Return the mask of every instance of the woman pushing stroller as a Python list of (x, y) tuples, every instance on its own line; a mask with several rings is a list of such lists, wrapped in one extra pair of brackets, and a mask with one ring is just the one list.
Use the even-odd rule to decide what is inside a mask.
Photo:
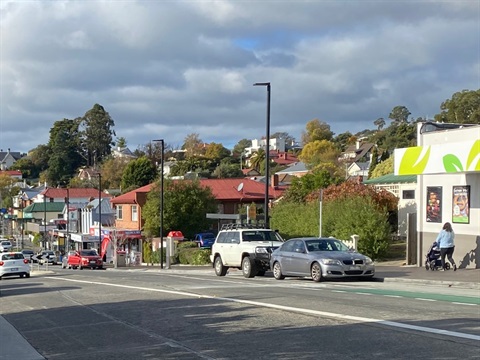
[(456, 265), (453, 259), (453, 254), (455, 245), (454, 244), (454, 239), (455, 235), (451, 225), (448, 221), (443, 226), (443, 227), (436, 240), (437, 246), (440, 250), (442, 270), (447, 270), (445, 261), (445, 257), (447, 257), (449, 261), (453, 266), (454, 271), (458, 270), (457, 269)]

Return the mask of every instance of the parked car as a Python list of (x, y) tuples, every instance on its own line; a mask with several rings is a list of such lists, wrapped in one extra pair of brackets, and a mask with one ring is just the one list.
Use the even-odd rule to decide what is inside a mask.
[(2, 240), (1, 242), (0, 240), (0, 252), (7, 252), (11, 250), (12, 248), (12, 243), (10, 241), (6, 240)]
[(42, 265), (49, 263), (47, 264), (57, 265), (58, 263), (58, 258), (54, 251), (50, 250), (44, 250), (37, 254), (38, 259), (38, 263)]
[(32, 261), (32, 258), (34, 255), (35, 254), (33, 250), (27, 249), (23, 249), (22, 251), (21, 249), (21, 253), (25, 256), (23, 257), (29, 261), (29, 262)]
[(332, 238), (297, 238), (291, 239), (286, 242), (279, 248), (272, 253), (271, 260), (271, 266), (275, 279), (282, 280), (287, 276), (306, 277), (310, 277), (316, 282), (330, 278), (372, 278), (375, 274), (375, 266), (373, 261), (369, 257), (349, 249), (342, 241)]
[(73, 254), (68, 256), (67, 265), (69, 267), (75, 269), (79, 268), (81, 270), (84, 268), (99, 269), (103, 269), (103, 262), (102, 258), (98, 254), (96, 250), (81, 250), (76, 252)]
[(61, 267), (64, 269), (67, 268), (71, 268), (70, 264), (69, 266), (68, 263), (68, 257), (74, 255), (75, 255), (76, 251), (74, 250), (69, 250), (66, 255), (65, 254), (62, 258), (62, 263)]
[(26, 277), (29, 278), (30, 276), (30, 266), (28, 260), (26, 260), (21, 252), (7, 252), (0, 254), (0, 281), (3, 277), (12, 276)]
[(208, 232), (204, 232), (200, 233), (197, 233), (194, 238), (194, 241), (202, 248), (210, 249), (215, 241), (216, 237), (214, 233)]
[(256, 228), (255, 226), (243, 224), (226, 224), (218, 234), (216, 239), (212, 247), (210, 258), (217, 276), (225, 276), (229, 268), (234, 268), (241, 269), (244, 277), (249, 278), (257, 276), (263, 276), (266, 271), (270, 269), (271, 252), (283, 244), (283, 240), (278, 232), (270, 229)]

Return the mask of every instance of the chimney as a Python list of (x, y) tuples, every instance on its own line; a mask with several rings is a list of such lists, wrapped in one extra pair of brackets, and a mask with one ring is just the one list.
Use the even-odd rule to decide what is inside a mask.
[(361, 144), (360, 140), (357, 140), (356, 143), (356, 149), (358, 150), (360, 147), (360, 142)]
[(271, 177), (271, 186), (274, 188), (278, 188), (279, 178), (277, 174), (273, 174)]

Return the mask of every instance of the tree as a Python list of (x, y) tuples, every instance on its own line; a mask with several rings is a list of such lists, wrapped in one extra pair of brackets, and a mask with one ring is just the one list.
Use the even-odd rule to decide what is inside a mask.
[(405, 106), (395, 106), (392, 110), (389, 115), (389, 118), (392, 119), (393, 123), (396, 124), (408, 123), (408, 118), (411, 113), (410, 112)]
[(9, 168), (12, 170), (17, 170), (22, 172), (22, 174), (23, 178), (30, 179), (36, 179), (39, 177), (40, 171), (41, 171), (39, 167), (35, 165), (31, 158), (28, 156), (19, 159)]
[(379, 131), (382, 130), (386, 123), (384, 119), (384, 118), (381, 117), (379, 118), (378, 119), (374, 121), (374, 125), (376, 126)]
[(311, 142), (318, 140), (325, 140), (329, 141), (332, 140), (334, 133), (330, 129), (330, 125), (324, 122), (317, 119), (313, 119), (306, 124), (306, 130), (302, 134), (302, 140), (303, 146)]
[(442, 122), (465, 124), (480, 124), (480, 90), (465, 90), (454, 93), (451, 99), (447, 99), (440, 105), (441, 113), (434, 116), (434, 120)]
[[(164, 235), (173, 230), (181, 230), (186, 238), (192, 238), (196, 232), (209, 228), (210, 222), (206, 217), (206, 213), (215, 213), (217, 210), (217, 202), (210, 188), (206, 187), (202, 187), (198, 181), (192, 181), (188, 180), (176, 181), (167, 180), (164, 184), (164, 209), (163, 213), (164, 217)], [(159, 228), (160, 220), (159, 211), (160, 199), (159, 183), (157, 182), (147, 196), (147, 201), (142, 212), (142, 217), (145, 221), (144, 229), (148, 236), (159, 236)]]
[(187, 135), (184, 140), (184, 144), (182, 147), (182, 149), (186, 150), (186, 158), (194, 156), (203, 155), (204, 153), (203, 142), (200, 138), (198, 133), (192, 133), (188, 135)]
[(252, 141), (247, 139), (242, 139), (234, 146), (233, 150), (233, 154), (239, 156), (237, 155), (241, 155), (245, 150), (247, 148), (252, 146)]
[(238, 164), (224, 164), (224, 163), (217, 166), (217, 167), (213, 173), (213, 175), (217, 178), (239, 178), (243, 177), (243, 173), (240, 168)]
[(308, 195), (312, 194), (311, 193), (327, 187), (332, 184), (338, 183), (339, 179), (332, 177), (329, 172), (324, 170), (308, 173), (301, 177), (294, 177), (291, 184), (286, 191), (284, 197), (285, 201), (290, 201), (300, 203), (305, 202)]
[(224, 158), (228, 157), (232, 154), (230, 154), (230, 150), (226, 149), (221, 143), (216, 144), (218, 143), (211, 142), (206, 146), (205, 153), (205, 157), (212, 160), (216, 162), (218, 162)]
[(69, 182), (71, 178), (75, 176), (78, 168), (84, 164), (84, 162), (80, 154), (79, 145), (79, 132), (78, 128), (79, 124), (78, 120), (63, 119), (55, 122), (50, 131), (50, 136), (48, 146), (50, 154), (48, 161), (48, 168), (46, 171), (46, 176), (49, 183), (55, 186)]
[(120, 188), (122, 180), (123, 174), (129, 162), (135, 160), (127, 159), (124, 157), (110, 157), (103, 162), (101, 166), (102, 182), (104, 188)]
[(269, 137), (272, 139), (284, 139), (285, 141), (286, 147), (289, 147), (293, 145), (291, 144), (295, 144), (295, 138), (286, 132), (276, 132)]
[(13, 186), (15, 179), (5, 174), (0, 174), (0, 208), (6, 207), (11, 207), (13, 202), (12, 197), (18, 193), (19, 188)]
[(142, 157), (135, 160), (130, 161), (127, 165), (123, 173), (122, 178), (121, 184), (122, 188), (122, 192), (126, 192), (132, 189), (144, 186), (153, 182), (157, 175), (157, 169), (151, 162), (147, 157)]
[(84, 151), (84, 156), (87, 162), (87, 166), (96, 166), (106, 157), (111, 154), (111, 148), (114, 144), (113, 140), (113, 136), (116, 135), (114, 130), (112, 129), (115, 125), (114, 121), (109, 114), (101, 105), (95, 104), (92, 109), (86, 112), (84, 116), (80, 120), (84, 129), (81, 134)]
[(372, 172), (369, 176), (370, 179), (378, 178), (378, 177), (394, 173), (394, 160), (392, 155), (391, 157), (379, 163)]
[(305, 163), (310, 169), (324, 170), (328, 170), (333, 178), (339, 175), (341, 170), (338, 160), (340, 153), (336, 146), (333, 142), (325, 140), (315, 140), (317, 141), (310, 142), (306, 144), (299, 155), (299, 159)]
[(369, 180), (370, 179), (374, 170), (378, 163), (378, 149), (375, 145), (372, 152), (372, 159), (370, 163), (368, 175)]
[(339, 134), (334, 138), (334, 142), (337, 146), (342, 152), (345, 151), (348, 146), (351, 145), (355, 144), (357, 137), (348, 131), (347, 132)]
[(264, 149), (260, 148), (255, 152), (253, 154), (250, 158), (250, 163), (252, 168), (256, 169), (258, 171), (262, 170), (261, 169), (262, 164), (265, 162), (266, 158), (266, 153)]
[(121, 149), (126, 148), (127, 146), (127, 142), (125, 138), (124, 137), (121, 137), (117, 138), (116, 142), (116, 146)]

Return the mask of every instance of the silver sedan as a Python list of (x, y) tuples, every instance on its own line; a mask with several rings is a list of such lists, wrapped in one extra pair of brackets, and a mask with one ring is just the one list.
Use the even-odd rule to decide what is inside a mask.
[(375, 265), (371, 258), (349, 249), (342, 241), (332, 238), (320, 238), (308, 237), (290, 239), (272, 253), (270, 263), (274, 276), (278, 280), (283, 280), (286, 276), (305, 277), (310, 277), (317, 282), (329, 278), (372, 278), (375, 273)]

